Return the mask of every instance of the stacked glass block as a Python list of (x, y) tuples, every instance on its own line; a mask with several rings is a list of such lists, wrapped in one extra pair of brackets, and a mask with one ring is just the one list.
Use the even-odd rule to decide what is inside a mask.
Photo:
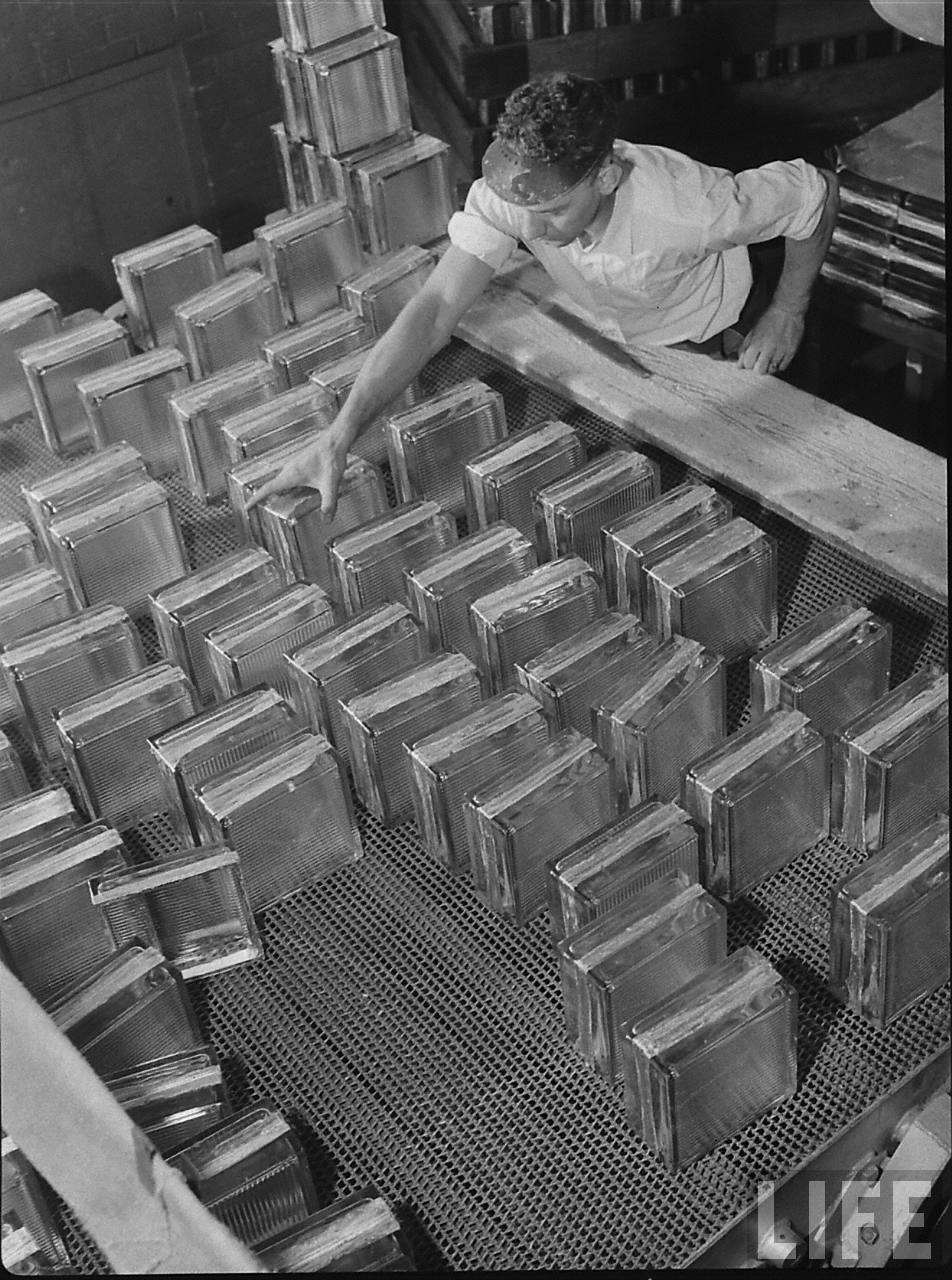
[(417, 568), (406, 571), (406, 597), (411, 609), (424, 626), (433, 649), (454, 649), (475, 660), (476, 650), (471, 625), (469, 606), (476, 598), (514, 582), (536, 567), (535, 547), (522, 533), (500, 522), (466, 538)]
[(370, 153), (362, 152), (341, 163), (329, 159), (328, 168), (338, 163), (343, 170), (342, 179), (356, 213), (362, 244), (372, 254), (381, 256), (407, 245), (425, 245), (445, 235), (447, 224), (456, 206), (449, 169), (450, 147), (442, 139), (414, 131), (408, 139)]
[(55, 712), (54, 721), (70, 778), (87, 811), (108, 821), (123, 830), (163, 810), (161, 790), (150, 764), (148, 738), (196, 713), (198, 708), (195, 690), (183, 670), (162, 661)]
[(457, 516), (464, 515), (463, 469), (470, 458), (483, 449), (501, 440), (507, 433), (505, 410), (501, 395), (477, 379), (468, 379), (391, 417), (387, 426), (389, 460), (399, 502), (430, 498)]
[(609, 605), (643, 619), (647, 617), (646, 570), (702, 536), (727, 523), (733, 515), (731, 503), (705, 484), (681, 484), (638, 509), (606, 524), (603, 530), (603, 557), (606, 593)]
[(202, 842), (225, 843), (239, 853), (245, 886), (252, 909), (256, 913), (362, 857), (362, 849), (348, 789), (335, 752), (323, 736), (302, 730), (287, 739), (262, 748), (195, 787), (192, 806)]
[(700, 882), (700, 837), (685, 811), (675, 804), (649, 800), (548, 861), (547, 888), (550, 931), (554, 943), (579, 931), (614, 908), (643, 894), (648, 887), (677, 870), (693, 882)]
[(255, 230), (255, 240), (262, 272), (277, 286), (285, 325), (295, 325), (307, 322), (338, 303), (337, 283), (360, 270), (364, 262), (355, 216), (345, 203), (328, 200), (276, 218)]
[(332, 540), (386, 513), (388, 508), (385, 480), (377, 467), (356, 455), (348, 455), (340, 480), (334, 518), (330, 521), (322, 515), (322, 495), (313, 489), (295, 489), (271, 496), (261, 505), (259, 515), (262, 540), (289, 577), (317, 584), (332, 596), (338, 595), (339, 583), (332, 571), (327, 548)]
[(852, 847), (871, 852), (889, 845), (915, 829), (935, 813), (948, 807), (949, 779), (949, 708), (948, 673), (929, 668), (920, 671), (868, 707), (833, 736), (832, 825)]
[(831, 987), (841, 1000), (880, 1029), (888, 1025), (919, 1000), (939, 988), (949, 980), (949, 817), (945, 814), (935, 816), (919, 830), (875, 854), (843, 879), (832, 894), (830, 969)]
[(420, 290), (436, 266), (437, 256), (433, 251), (413, 245), (390, 251), (338, 284), (340, 303), (370, 321), (377, 335), (383, 334), (390, 326), (403, 308)]
[(308, 384), (279, 392), (264, 402), (239, 411), (222, 419), (221, 430), (225, 448), (232, 467), (289, 442), (305, 445), (330, 424), (336, 415), (336, 404), (332, 396), (313, 385)]
[(178, 449), (168, 412), (168, 397), (188, 385), (190, 378), (187, 363), (181, 353), (172, 348), (157, 348), (80, 379), (77, 389), (90, 425), (94, 447), (100, 449), (125, 440), (139, 451), (151, 475), (162, 478), (178, 467)]
[(39, 758), (56, 764), (61, 758), (61, 750), (53, 719), (54, 711), (90, 696), (143, 669), (145, 658), (139, 634), (128, 614), (118, 606), (107, 604), (86, 609), (68, 618), (34, 631), (0, 651), (0, 679), (5, 678), (8, 692), (12, 696), (20, 723)]
[(55, 301), (42, 291), (34, 289), (0, 302), (0, 424), (30, 411), (32, 404), (30, 389), (18, 357), (19, 350), (54, 336), (60, 331), (62, 320), (61, 309)]
[(370, 321), (339, 305), (330, 307), (312, 320), (269, 337), (261, 346), (261, 354), (274, 371), (278, 386), (289, 389), (305, 383), (310, 372), (333, 362), (358, 348), (368, 347), (374, 336)]
[(826, 609), (750, 660), (751, 715), (755, 718), (776, 707), (802, 710), (821, 733), (833, 733), (887, 693), (889, 681), (892, 626), (867, 609), (842, 600)]
[(295, 690), (295, 702), (310, 727), (328, 737), (342, 759), (349, 760), (348, 736), (344, 730), (340, 703), (372, 688), (422, 662), (427, 654), (426, 636), (417, 621), (402, 604), (386, 603), (361, 611), (314, 641), (297, 649), (285, 659)]
[(186, 481), (192, 494), (201, 501), (211, 501), (225, 493), (224, 473), (229, 461), (220, 425), (226, 418), (270, 400), (275, 393), (274, 375), (270, 366), (257, 359), (249, 359), (198, 381), (171, 396), (168, 401), (169, 411), (175, 429)]
[(39, 565), (41, 557), (37, 540), (30, 528), (24, 521), (16, 519), (0, 521), (0, 582)]
[(3, 1243), (3, 1265), (10, 1274), (68, 1274), (73, 1264), (36, 1171), (11, 1138), (0, 1130), (0, 1160), (2, 1164), (2, 1183), (0, 1187), (0, 1211), (2, 1215)]
[[(363, 346), (355, 347), (345, 354), (314, 369), (308, 376), (310, 382), (333, 396), (338, 410), (342, 409), (373, 345), (369, 343)], [(413, 406), (420, 397), (419, 383), (415, 379), (403, 392), (399, 393), (381, 414), (364, 428), (351, 445), (351, 451), (378, 465), (387, 461), (387, 443), (386, 426), (388, 416)], [(368, 319), (368, 324), (373, 328), (373, 322)]]
[(440, 654), (341, 703), (341, 725), (348, 738), (348, 752), (355, 789), (362, 802), (386, 827), (396, 825), (413, 817), (413, 804), (407, 746), (473, 710), (481, 696), (479, 676), (474, 664), (462, 654)]
[(533, 501), (536, 526), (536, 538), (541, 560), (573, 554), (585, 559), (598, 573), (603, 573), (602, 526), (623, 514), (642, 507), (658, 495), (660, 471), (657, 464), (634, 450), (616, 450), (606, 452), (577, 471), (546, 485), (535, 494)]
[(560, 420), (549, 420), (487, 448), (468, 461), (464, 468), (464, 488), (467, 523), (471, 532), (499, 520), (509, 523), (528, 537), (535, 537), (535, 518), (532, 499), (534, 492), (577, 470), (585, 461), (585, 447), (575, 429)]
[(18, 358), (30, 391), (33, 407), (47, 447), (56, 454), (70, 456), (83, 451), (92, 443), (90, 427), (76, 384), (82, 378), (107, 367), (121, 363), (133, 354), (131, 343), (124, 329), (112, 320), (97, 316), (18, 350)]
[(416, 821), (422, 844), (428, 853), (457, 875), (467, 874), (473, 864), (462, 806), (490, 780), (515, 768), (524, 757), (545, 745), (550, 733), (548, 721), (533, 699), (513, 691), (485, 701), (469, 713), (409, 746), (410, 781)]
[(149, 739), (151, 763), (157, 775), (166, 813), (182, 844), (186, 846), (202, 842), (194, 798), (202, 785), (258, 752), (286, 741), (295, 735), (300, 726), (290, 706), (274, 689), (261, 688), (239, 696), (216, 708), (191, 718)]
[(76, 829), (83, 824), (83, 819), (75, 809), (68, 793), (62, 786), (47, 786), (0, 804), (0, 868), (5, 869), (33, 850), (41, 848), (50, 840)]
[(746, 655), (777, 638), (777, 569), (775, 540), (745, 520), (736, 517), (658, 562), (645, 572), (647, 592), (647, 624), (665, 638), (678, 633), (699, 641), (708, 649), (730, 660)]
[(162, 1155), (196, 1138), (201, 1132), (214, 1126), (231, 1112), (218, 1056), (209, 1045), (198, 1049), (164, 1056), (131, 1071), (110, 1074), (104, 1082), (131, 1119), (147, 1136)]
[[(69, 617), (75, 610), (74, 596), (61, 575), (47, 565), (42, 564), (17, 574), (0, 583), (0, 650), (7, 648), (32, 632)], [(18, 713), (13, 694), (4, 678), (0, 683), (0, 721)]]
[(259, 1259), (271, 1272), (300, 1273), (359, 1271), (411, 1271), (415, 1269), (398, 1221), (389, 1207), (372, 1186), (335, 1202), (273, 1238), (268, 1246), (258, 1250)]
[(230, 1116), (169, 1156), (168, 1163), (184, 1177), (195, 1194), (214, 1216), (250, 1248), (258, 1248), (305, 1219), (317, 1209), (317, 1196), (301, 1146), (281, 1114), (269, 1101), (251, 1105)]
[(154, 347), (172, 347), (177, 345), (173, 308), (195, 293), (213, 285), (225, 278), (225, 263), (218, 238), (203, 228), (194, 225), (116, 255), (112, 262), (126, 308), (129, 326), (136, 344), (142, 351)]
[(455, 519), (432, 501), (419, 501), (404, 505), (334, 539), (328, 548), (332, 570), (337, 579), (339, 598), (346, 613), (352, 615), (372, 605), (404, 600), (404, 570), (412, 570), (457, 542), (458, 536)]
[(681, 804), (703, 831), (705, 839), (705, 885), (720, 898), (731, 903), (828, 835), (830, 814), (829, 758), (826, 740), (810, 724), (802, 712), (777, 709), (735, 733), (687, 767), (682, 776)]
[(0, 730), (0, 806), (28, 792), (30, 788), (19, 754), (14, 747), (5, 733)]
[(272, 600), (284, 591), (286, 582), (280, 567), (266, 551), (257, 547), (247, 547), (231, 553), (165, 586), (151, 596), (149, 605), (159, 644), (165, 659), (181, 667), (191, 677), (201, 701), (208, 701), (215, 695), (216, 687), (210, 664), (205, 638), (208, 633)]
[(570, 1038), (587, 1063), (609, 1081), (622, 1076), (622, 1039), (630, 1024), (651, 1007), (697, 980), (726, 958), (726, 909), (700, 886), (676, 869), (557, 944), (564, 1007)]
[(617, 682), (593, 711), (594, 738), (612, 764), (624, 807), (633, 806), (651, 798), (670, 801), (679, 795), (682, 770), (689, 762), (713, 749), (727, 734), (725, 663), (718, 655), (707, 652), (698, 642), (674, 635), (646, 655), (623, 681)]
[(284, 326), (278, 287), (258, 272), (242, 269), (176, 303), (173, 309), (176, 339), (175, 344), (187, 358), (194, 379), (200, 380), (237, 363), (257, 356), (261, 343)]
[(561, 557), (532, 571), (515, 583), (480, 597), (470, 606), (476, 644), (477, 662), (488, 692), (500, 692), (517, 684), (515, 663), (525, 663), (560, 640), (569, 638), (604, 612), (603, 588), (599, 577), (587, 562), (576, 557)]
[(607, 824), (615, 815), (608, 765), (591, 740), (568, 728), (523, 758), (518, 764), (479, 787), (463, 807), (472, 859), (471, 866), (475, 888), (489, 907), (521, 927), (546, 906), (546, 864), (574, 844)]
[(796, 1093), (797, 995), (765, 959), (746, 946), (731, 954), (633, 1022), (623, 1041), (624, 1092), (628, 1121), (639, 1137), (662, 1158), (671, 1173), (681, 1170)]

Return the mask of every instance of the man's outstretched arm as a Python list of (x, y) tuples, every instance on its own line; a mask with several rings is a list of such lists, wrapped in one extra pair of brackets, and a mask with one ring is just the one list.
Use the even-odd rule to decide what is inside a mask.
[(821, 169), (827, 188), (827, 195), (817, 227), (809, 238), (800, 240), (785, 238), (784, 266), (772, 299), (739, 348), (737, 362), (739, 367), (750, 369), (758, 373), (778, 373), (789, 365), (800, 346), (810, 294), (831, 240), (839, 206), (837, 179), (833, 173)]
[(322, 494), (322, 512), (326, 519), (333, 518), (346, 457), (355, 439), (408, 386), (434, 354), (445, 345), (462, 315), (483, 291), (493, 276), (493, 267), (451, 244), (421, 290), (405, 307), (369, 353), (343, 407), (333, 423), (283, 467), (281, 471), (255, 494), (248, 505), (256, 505), (272, 494), (298, 487), (315, 488)]

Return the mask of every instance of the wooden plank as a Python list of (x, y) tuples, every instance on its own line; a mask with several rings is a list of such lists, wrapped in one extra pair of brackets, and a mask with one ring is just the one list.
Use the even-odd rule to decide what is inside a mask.
[(622, 349), (596, 333), (573, 301), (555, 291), (548, 277), (529, 255), (520, 252), (513, 265), (499, 275), (458, 325), (457, 336), (566, 398), (617, 425), (634, 442), (651, 443), (716, 481), (747, 495), (802, 528), (942, 603), (948, 600), (947, 507), (945, 465), (935, 454), (897, 438), (867, 421), (771, 377), (740, 370), (732, 363), (661, 347), (639, 348), (634, 354), (653, 376), (638, 377)]

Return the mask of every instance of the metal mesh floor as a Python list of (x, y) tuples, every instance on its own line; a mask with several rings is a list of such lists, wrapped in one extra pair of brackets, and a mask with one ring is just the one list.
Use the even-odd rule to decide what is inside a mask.
[[(565, 1042), (558, 975), (543, 916), (521, 931), (496, 916), (420, 849), (412, 823), (386, 832), (358, 806), (366, 857), (262, 914), (263, 961), (189, 985), (201, 1024), (223, 1059), (232, 1106), (271, 1097), (301, 1136), (323, 1204), (373, 1182), (402, 1218), (420, 1270), (588, 1269), (677, 1267), (755, 1199), (758, 1181), (782, 1177), (940, 1046), (947, 1036), (948, 991), (921, 1002), (883, 1033), (873, 1030), (827, 995), (826, 986), (829, 888), (861, 858), (835, 839), (823, 841), (729, 911), (729, 949), (750, 943), (799, 990), (799, 1089), (794, 1098), (676, 1176), (627, 1129), (621, 1094), (593, 1074)], [(947, 653), (947, 618), (942, 608), (730, 492), (736, 510), (779, 539), (781, 634), (845, 594), (875, 608), (894, 625), (893, 684)], [(452, 343), (424, 371), (425, 390), (432, 393), (468, 376), (481, 377), (503, 394), (511, 430), (557, 415), (577, 426), (593, 452), (623, 440), (621, 432), (459, 343)], [(19, 484), (62, 465), (44, 447), (29, 417), (0, 430), (0, 511), (22, 517)], [(201, 507), (174, 477), (169, 481), (195, 568), (235, 546), (228, 507)], [(132, 847), (143, 858), (172, 843), (171, 830), (159, 818), (134, 832)], [(746, 718), (747, 670), (741, 661), (729, 671), (729, 728)], [(79, 1272), (107, 1269), (67, 1216), (68, 1239)], [(664, 489), (695, 476), (681, 464), (657, 454)], [(158, 657), (155, 640), (143, 626), (149, 657)]]

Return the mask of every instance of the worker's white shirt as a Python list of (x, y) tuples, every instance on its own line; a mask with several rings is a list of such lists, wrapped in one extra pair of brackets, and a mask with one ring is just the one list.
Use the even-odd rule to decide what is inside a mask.
[(746, 244), (781, 236), (805, 240), (815, 231), (825, 202), (826, 186), (820, 171), (803, 160), (779, 161), (738, 173), (705, 165), (668, 148), (618, 141), (614, 153), (633, 166), (618, 188), (611, 218), (601, 238), (584, 249), (577, 240), (564, 247), (527, 237), (532, 227), (532, 213), (497, 196), (482, 178), (473, 183), (463, 211), (453, 215), (447, 230), (452, 243), (498, 270), (522, 241), (560, 287), (584, 307), (605, 335), (624, 344), (671, 344), (686, 340), (700, 342), (726, 328), (738, 318), (752, 283)]

